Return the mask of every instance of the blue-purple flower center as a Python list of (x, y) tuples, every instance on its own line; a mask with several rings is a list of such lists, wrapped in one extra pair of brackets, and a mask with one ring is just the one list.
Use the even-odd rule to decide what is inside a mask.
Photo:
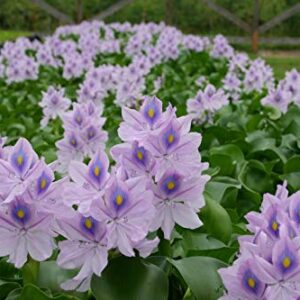
[(22, 224), (23, 226), (30, 218), (30, 213), (29, 208), (25, 205), (17, 205), (13, 207), (12, 211), (12, 215), (13, 219), (17, 221), (17, 222)]
[(169, 195), (176, 192), (179, 189), (180, 185), (180, 179), (178, 175), (176, 173), (165, 178), (162, 183), (162, 187), (166, 194)]
[(134, 150), (133, 155), (135, 160), (140, 164), (145, 165), (146, 163), (147, 158), (147, 154), (145, 148), (143, 147), (136, 147)]
[(101, 181), (103, 172), (103, 165), (99, 158), (91, 164), (89, 168), (89, 173), (91, 178), (95, 180), (99, 183)]
[(117, 187), (113, 193), (112, 196), (112, 201), (114, 206), (116, 210), (118, 210), (124, 206), (125, 205), (126, 205), (128, 199), (127, 195), (121, 188)]
[(22, 172), (26, 163), (27, 159), (27, 157), (23, 150), (24, 149), (20, 149), (20, 150), (13, 154), (12, 159), (13, 164)]
[(85, 231), (93, 235), (95, 234), (95, 231), (97, 227), (98, 223), (95, 219), (89, 216), (90, 217), (82, 217), (81, 220), (81, 225), (84, 231)]
[(245, 289), (247, 291), (256, 295), (258, 294), (261, 284), (261, 283), (253, 272), (249, 269), (244, 273), (244, 275), (242, 281), (243, 282), (243, 286)]
[(271, 219), (269, 223), (269, 228), (272, 234), (276, 237), (280, 236), (279, 235), (279, 229), (280, 225), (277, 221), (276, 219), (276, 215), (274, 215)]
[(178, 140), (178, 133), (172, 128), (170, 128), (170, 129), (166, 131), (163, 137), (164, 141), (164, 143), (167, 149), (168, 149), (176, 144), (177, 144)]
[(279, 257), (279, 259), (277, 265), (283, 274), (284, 273), (289, 272), (293, 269), (294, 269), (297, 263), (296, 262), (296, 257), (293, 252), (286, 248), (281, 254)]
[(48, 176), (44, 171), (38, 179), (37, 182), (37, 186), (38, 194), (39, 194), (47, 190), (50, 184), (51, 180), (49, 176)]
[(154, 102), (151, 102), (145, 106), (143, 114), (147, 121), (151, 125), (153, 125), (159, 117), (160, 112), (157, 106)]

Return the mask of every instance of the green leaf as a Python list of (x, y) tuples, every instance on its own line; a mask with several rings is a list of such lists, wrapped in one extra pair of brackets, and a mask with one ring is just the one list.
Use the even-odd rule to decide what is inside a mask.
[(78, 298), (70, 295), (66, 295), (62, 294), (54, 297), (44, 292), (40, 289), (32, 284), (29, 284), (24, 286), (24, 288), (17, 289), (13, 291), (7, 296), (6, 300), (78, 300)]
[(114, 299), (123, 300), (141, 300), (139, 299), (148, 300), (168, 300), (168, 279), (165, 273), (161, 269), (154, 265), (145, 263), (139, 258), (134, 258), (120, 257), (112, 260), (102, 274), (101, 277), (93, 276), (91, 287), (96, 299), (101, 300), (116, 300)]
[(18, 283), (14, 282), (7, 282), (0, 280), (0, 300), (2, 300), (6, 299), (7, 295), (12, 291), (21, 287), (20, 286)]
[(232, 225), (230, 217), (227, 212), (217, 201), (213, 200), (205, 193), (205, 199), (206, 205), (201, 211), (200, 216), (203, 221), (205, 227), (208, 232), (218, 239), (226, 243), (230, 240), (232, 231)]
[(39, 274), (37, 280), (37, 285), (41, 288), (46, 288), (56, 292), (58, 291), (62, 291), (61, 287), (60, 289), (60, 284), (76, 275), (78, 271), (74, 270), (66, 270), (61, 268), (57, 265), (55, 261), (47, 261), (45, 262), (41, 262), (40, 265)]
[(226, 246), (224, 243), (212, 237), (205, 233), (202, 233), (190, 231), (185, 231), (183, 234), (183, 239), (182, 241), (183, 247), (186, 252), (190, 250), (210, 250), (222, 248)]
[(178, 271), (181, 275), (188, 286), (194, 295), (198, 300), (213, 300), (217, 299), (221, 296), (222, 292), (222, 283), (220, 277), (217, 272), (218, 269), (222, 267), (226, 267), (226, 264), (214, 258), (201, 256), (197, 257), (192, 257), (184, 258), (180, 260), (172, 260), (170, 261)]
[(8, 263), (6, 258), (2, 258), (0, 261), (0, 275), (1, 279), (5, 278), (6, 279), (10, 278), (8, 279), (14, 278), (18, 271), (19, 270), (15, 268), (13, 264)]
[(263, 193), (272, 191), (274, 185), (274, 181), (272, 177), (272, 174), (268, 172), (264, 164), (261, 162), (257, 160), (251, 160), (247, 162), (246, 162), (243, 167), (238, 177), (244, 188), (253, 193)]
[(264, 108), (267, 114), (270, 119), (275, 120), (279, 119), (281, 115), (281, 113), (279, 109), (273, 106), (265, 106)]
[(207, 192), (211, 198), (219, 202), (221, 202), (222, 199), (227, 189), (240, 189), (241, 187), (241, 183), (237, 180), (230, 177), (223, 177), (220, 176), (212, 178), (206, 185), (205, 188), (205, 192)]
[(280, 177), (284, 180), (287, 180), (289, 185), (293, 188), (294, 191), (296, 191), (300, 189), (300, 182), (299, 177), (300, 179), (300, 155), (296, 155), (296, 156), (291, 157), (286, 163), (284, 166), (284, 174)]

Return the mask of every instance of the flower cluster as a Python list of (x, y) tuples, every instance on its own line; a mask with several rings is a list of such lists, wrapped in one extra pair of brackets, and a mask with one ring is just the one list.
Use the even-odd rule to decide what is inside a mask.
[[(103, 141), (108, 137), (101, 129), (105, 120), (99, 117), (101, 112), (92, 102), (79, 104), (75, 104), (73, 110), (63, 114), (65, 137), (57, 143), (58, 151), (58, 161), (48, 165), (38, 157), (27, 140), (22, 138), (13, 146), (5, 146), (5, 138), (0, 139), (0, 236), (2, 243), (0, 247), (0, 256), (9, 256), (9, 261), (19, 269), (26, 263), (28, 255), (35, 260), (43, 261), (49, 258), (55, 248), (59, 249), (57, 264), (64, 269), (79, 269), (78, 275), (62, 284), (63, 289), (84, 291), (88, 290), (93, 273), (99, 276), (108, 263), (108, 251), (117, 251), (126, 256), (135, 256), (137, 252), (143, 257), (149, 256), (160, 240), (155, 235), (150, 239), (148, 234), (161, 228), (166, 239), (170, 239), (175, 224), (192, 229), (197, 228), (202, 224), (197, 214), (204, 204), (203, 189), (210, 176), (201, 174), (208, 164), (202, 163), (198, 149), (201, 142), (201, 134), (190, 132), (191, 120), (189, 116), (177, 118), (174, 108), (170, 106), (163, 112), (161, 100), (154, 97), (146, 97), (139, 111), (123, 107), (122, 113), (124, 121), (120, 124), (119, 135), (124, 142), (111, 148), (111, 154), (117, 164), (110, 169), (108, 157), (104, 151)], [(67, 172), (67, 176), (55, 182), (54, 170), (60, 170)], [(92, 157), (87, 163), (81, 161), (83, 156)], [(59, 235), (64, 238), (57, 243), (55, 238)]]
[(47, 165), (42, 158), (40, 160), (27, 140), (21, 138), (13, 147), (3, 147), (5, 155), (0, 157), (0, 235), (1, 241), (0, 256), (9, 256), (9, 262), (13, 263), (17, 268), (21, 268), (27, 260), (29, 254), (34, 260), (41, 261), (45, 260), (50, 257), (55, 246), (54, 238), (56, 234), (54, 230), (54, 217), (63, 214), (67, 216), (72, 214), (71, 210), (63, 204), (61, 197), (61, 190), (64, 184), (64, 179), (54, 182), (54, 173), (51, 165)]
[(212, 84), (208, 84), (204, 90), (199, 90), (195, 98), (193, 99), (189, 99), (187, 103), (187, 111), (193, 119), (197, 122), (201, 123), (211, 121), (213, 113), (229, 103), (228, 97), (222, 89), (217, 90)]
[(245, 300), (258, 299), (294, 300), (299, 299), (300, 291), (300, 235), (299, 227), (300, 221), (299, 217), (300, 199), (300, 192), (298, 191), (289, 197), (286, 187), (286, 183), (277, 187), (276, 195), (266, 194), (265, 193), (261, 208), (261, 212), (250, 212), (245, 216), (249, 223), (247, 227), (252, 234), (248, 236), (242, 236), (239, 238), (240, 248), (240, 254), (238, 259), (234, 262), (233, 266), (219, 270), (225, 286), (227, 290), (227, 294), (220, 299), (241, 299)]
[(63, 284), (64, 289), (72, 289), (87, 290), (93, 272), (99, 276), (107, 264), (107, 257), (109, 249), (116, 249), (125, 256), (134, 256), (137, 250), (142, 257), (148, 256), (158, 244), (158, 238), (151, 239), (147, 238), (148, 233), (161, 228), (166, 239), (170, 239), (175, 223), (187, 228), (196, 228), (202, 225), (197, 213), (204, 204), (203, 197), (203, 189), (209, 177), (200, 173), (207, 166), (201, 162), (198, 150), (201, 138), (200, 134), (190, 132), (190, 117), (176, 118), (175, 111), (172, 107), (168, 107), (167, 111), (163, 113), (161, 101), (154, 97), (145, 99), (140, 111), (124, 108), (122, 113), (124, 121), (120, 126), (119, 135), (126, 142), (115, 146), (110, 150), (116, 164), (109, 173), (109, 161), (107, 156), (102, 150), (98, 150), (87, 165), (78, 161), (72, 161), (69, 166), (69, 176), (72, 181), (65, 184), (64, 203), (70, 207), (77, 207), (77, 215), (73, 218), (62, 218), (58, 219), (59, 233), (67, 239), (59, 244), (60, 252), (57, 263), (64, 268), (81, 268), (80, 272), (72, 279)]
[[(96, 104), (102, 103), (109, 94), (115, 95), (115, 103), (120, 106), (138, 107), (140, 98), (145, 94), (146, 78), (154, 67), (164, 62), (176, 59), (184, 52), (199, 52), (208, 51), (211, 57), (218, 60), (226, 60), (228, 71), (224, 79), (224, 92), (232, 101), (238, 101), (242, 92), (250, 93), (254, 91), (262, 92), (266, 88), (270, 93), (270, 99), (264, 102), (276, 105), (276, 100), (273, 101), (274, 81), (272, 69), (261, 59), (251, 61), (247, 55), (234, 51), (224, 36), (218, 34), (211, 42), (208, 38), (191, 35), (185, 35), (175, 28), (162, 24), (149, 23), (137, 25), (114, 23), (110, 24), (94, 21), (76, 25), (59, 27), (51, 37), (45, 38), (44, 42), (32, 42), (25, 38), (18, 39), (15, 43), (11, 42), (5, 44), (0, 53), (0, 77), (10, 83), (37, 79), (42, 66), (63, 70), (62, 77), (67, 80), (80, 79), (81, 83), (77, 93), (79, 102), (87, 102), (92, 101)], [(99, 57), (110, 54), (116, 54), (125, 59), (127, 63), (119, 65), (98, 65)], [(287, 83), (282, 83), (287, 90), (293, 89), (294, 96), (298, 97), (298, 90), (294, 84), (290, 85), (293, 79), (287, 79)], [(160, 80), (155, 82), (153, 94), (157, 92), (157, 86), (164, 82)], [(47, 123), (47, 116), (43, 121), (43, 125)]]
[(93, 156), (99, 148), (104, 149), (108, 137), (107, 132), (102, 129), (106, 119), (102, 117), (102, 110), (101, 106), (97, 106), (92, 102), (79, 104), (74, 102), (73, 109), (63, 114), (62, 120), (63, 120), (64, 138), (56, 142), (58, 160), (60, 164), (58, 168), (59, 172), (65, 173), (71, 160), (76, 160), (83, 161), (84, 158)]
[(71, 102), (69, 99), (64, 97), (64, 89), (62, 88), (58, 90), (53, 87), (54, 86), (49, 86), (47, 92), (43, 92), (43, 97), (40, 103), (38, 104), (42, 107), (43, 113), (43, 118), (41, 121), (41, 127), (46, 127), (49, 121), (50, 120), (58, 118), (56, 117), (62, 118), (67, 109), (71, 106)]
[(204, 204), (202, 193), (209, 176), (200, 174), (208, 165), (202, 162), (198, 149), (201, 142), (201, 135), (197, 133), (190, 133), (191, 116), (177, 118), (173, 107), (169, 106), (164, 113), (162, 109), (162, 102), (155, 97), (145, 99), (139, 111), (127, 108), (122, 108), (122, 115), (124, 120), (120, 125), (119, 136), (125, 143), (114, 146), (111, 150), (112, 157), (117, 161), (117, 169), (124, 178), (135, 178), (143, 175), (154, 194), (154, 203), (156, 211), (151, 227), (153, 231), (161, 227), (166, 239), (170, 239), (175, 223), (187, 228), (196, 228), (202, 225), (196, 213)]
[(298, 106), (300, 106), (300, 76), (299, 72), (294, 69), (288, 72), (287, 71), (285, 78), (279, 82), (276, 90), (271, 90), (267, 96), (261, 100), (261, 104), (272, 106), (276, 108), (283, 113), (287, 112), (289, 104), (294, 102)]

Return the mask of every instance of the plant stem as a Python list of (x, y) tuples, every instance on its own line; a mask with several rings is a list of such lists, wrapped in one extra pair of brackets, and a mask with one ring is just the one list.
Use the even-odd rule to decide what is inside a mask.
[(159, 251), (162, 256), (164, 256), (172, 258), (172, 249), (170, 240), (165, 239), (164, 236), (164, 235), (161, 229), (159, 229), (157, 233), (160, 240), (158, 247)]
[(23, 285), (31, 283), (32, 284), (36, 284), (37, 282), (39, 271), (39, 262), (36, 261), (31, 258), (29, 258), (27, 262), (22, 269), (23, 281)]

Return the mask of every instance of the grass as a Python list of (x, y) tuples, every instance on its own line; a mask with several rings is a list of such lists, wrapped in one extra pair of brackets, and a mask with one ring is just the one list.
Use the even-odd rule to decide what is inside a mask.
[(275, 77), (278, 79), (282, 79), (284, 76), (286, 71), (295, 68), (300, 72), (300, 56), (266, 56), (264, 58), (269, 65), (273, 68)]
[(262, 50), (258, 55), (254, 54), (251, 52), (247, 51), (251, 59), (255, 59), (256, 58), (261, 57), (273, 68), (275, 79), (280, 80), (284, 78), (286, 71), (288, 71), (294, 68), (298, 70), (299, 73), (300, 71), (300, 50), (292, 51), (286, 50), (288, 51), (275, 50), (269, 51), (271, 50)]
[(30, 35), (30, 32), (22, 31), (16, 31), (4, 30), (0, 30), (0, 43), (10, 40), (13, 40), (17, 38), (22, 36), (26, 36)]

